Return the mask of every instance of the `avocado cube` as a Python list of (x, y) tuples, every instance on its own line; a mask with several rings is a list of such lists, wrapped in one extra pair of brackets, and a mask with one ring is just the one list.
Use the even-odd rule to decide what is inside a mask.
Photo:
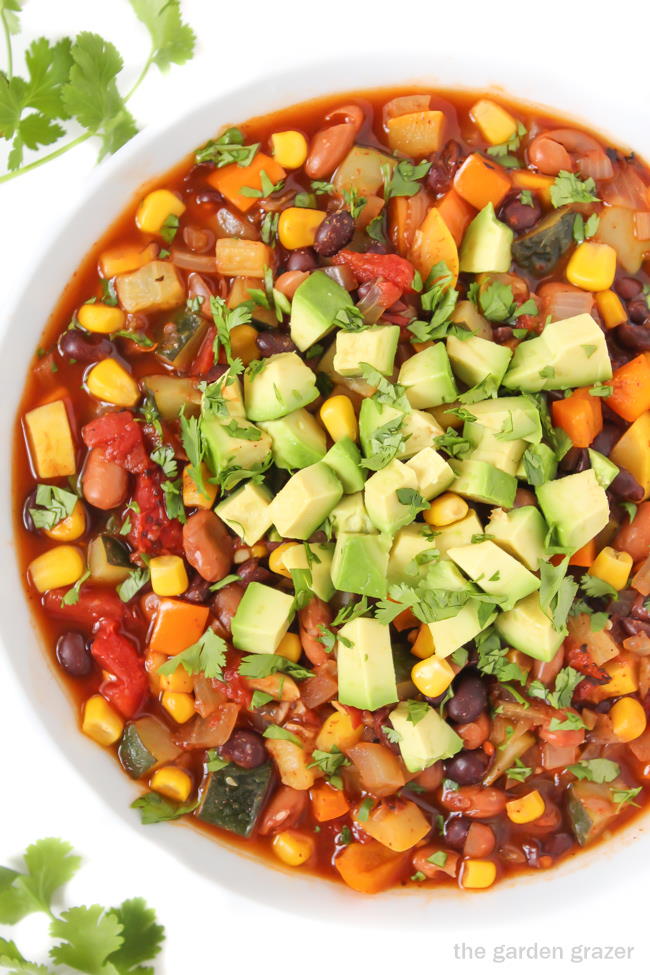
[(333, 328), (337, 314), (343, 310), (353, 306), (353, 302), (348, 292), (323, 271), (315, 271), (306, 278), (295, 291), (291, 307), (290, 332), (292, 341), (302, 353), (322, 338)]
[(276, 354), (262, 360), (255, 360), (249, 365), (244, 374), (244, 397), (247, 417), (251, 420), (275, 420), (307, 405), (319, 396), (314, 373), (295, 352)]
[(341, 484), (332, 470), (322, 461), (295, 473), (273, 499), (270, 506), (270, 514), (272, 522), (283, 538), (308, 539), (330, 513), (342, 496), (343, 492)]
[(476, 501), (508, 508), (513, 507), (517, 486), (517, 480), (513, 476), (497, 469), (490, 464), (479, 460), (468, 459), (461, 461), (452, 461), (451, 466), (457, 476), (451, 486), (451, 490), (467, 498)]
[(361, 363), (367, 363), (386, 376), (392, 374), (400, 331), (399, 326), (391, 325), (373, 325), (361, 331), (347, 331), (339, 330), (336, 337), (336, 350), (333, 363), (334, 370), (343, 376), (362, 376)]
[(395, 669), (392, 652), (389, 627), (374, 619), (362, 617), (345, 624), (339, 631), (337, 645), (338, 678), (339, 684), (339, 703), (372, 711), (389, 704), (398, 702)]
[(274, 654), (290, 625), (294, 615), (292, 596), (269, 586), (257, 582), (253, 582), (248, 585), (232, 619), (232, 629), (233, 643), (236, 648), (249, 652)]
[(424, 409), (454, 401), (459, 396), (451, 369), (447, 351), (443, 343), (438, 342), (408, 358), (401, 366), (398, 376), (398, 383), (405, 387), (407, 399), (413, 408)]
[(377, 534), (377, 530), (371, 520), (366, 510), (362, 491), (343, 497), (330, 513), (328, 519), (336, 536), (343, 532), (369, 534)]
[(415, 723), (411, 720), (407, 702), (402, 701), (389, 715), (391, 724), (399, 736), (399, 746), (402, 758), (409, 772), (416, 773), (424, 770), (438, 761), (450, 758), (463, 748), (463, 741), (447, 722), (443, 720), (434, 708), (428, 707), (424, 716)]
[(514, 234), (508, 226), (497, 219), (493, 203), (489, 202), (471, 222), (464, 234), (460, 251), (460, 271), (478, 274), (488, 272), (506, 272), (510, 270), (511, 260), (511, 250)]
[[(468, 409), (476, 418), (476, 422), (483, 427), (489, 429), (500, 441), (505, 442), (521, 439), (531, 443), (539, 443), (542, 438), (542, 430), (539, 412), (534, 402), (528, 400), (522, 396), (510, 396), (487, 400), (471, 405)], [(466, 426), (471, 428), (471, 421)]]
[(341, 482), (345, 495), (361, 491), (364, 485), (366, 475), (365, 469), (361, 467), (361, 456), (358, 446), (348, 437), (344, 437), (333, 444), (322, 459), (335, 473)]
[(606, 490), (619, 473), (620, 468), (604, 455), (596, 450), (589, 448), (588, 455), (591, 463), (591, 467), (599, 484)]
[(528, 481), (530, 466), (535, 472), (534, 479), (537, 484), (554, 479), (557, 472), (558, 463), (555, 453), (546, 443), (530, 444), (522, 456), (515, 475), (520, 479)]
[(440, 657), (446, 657), (471, 641), (497, 618), (496, 612), (492, 613), (483, 623), (480, 619), (478, 613), (479, 605), (475, 600), (471, 600), (460, 608), (459, 613), (452, 617), (427, 624), (431, 633), (436, 655)]
[(539, 593), (535, 592), (519, 602), (511, 609), (498, 615), (495, 624), (497, 631), (506, 643), (533, 658), (548, 662), (553, 658), (566, 636), (566, 629), (556, 632), (550, 619), (543, 611), (540, 604)]
[(239, 467), (248, 470), (266, 462), (271, 448), (271, 440), (269, 436), (247, 420), (239, 418), (224, 420), (212, 415), (204, 415), (201, 419), (200, 424), (203, 441), (205, 445), (206, 461), (212, 473), (216, 474), (233, 467)]
[[(287, 570), (308, 569), (311, 575), (311, 588), (315, 595), (327, 603), (334, 594), (335, 589), (332, 581), (331, 570), (334, 548), (334, 543), (304, 543), (304, 545), (293, 545), (285, 551), (282, 558)], [(309, 558), (306, 550), (309, 549)]]
[(259, 427), (271, 437), (274, 463), (279, 468), (290, 470), (302, 469), (323, 459), (326, 452), (326, 436), (321, 426), (309, 412), (304, 409), (298, 409), (277, 420), (259, 421)]
[(216, 506), (215, 513), (248, 545), (255, 545), (271, 526), (270, 507), (272, 496), (269, 490), (262, 485), (258, 485), (248, 481), (245, 485), (234, 492)]
[(493, 509), (485, 531), (492, 536), (496, 544), (511, 555), (517, 558), (529, 569), (534, 572), (538, 570), (540, 561), (547, 559), (545, 544), (547, 526), (538, 508), (528, 505), (512, 509), (507, 512), (500, 508)]
[(364, 491), (365, 507), (373, 523), (378, 530), (392, 535), (400, 528), (414, 520), (417, 513), (409, 503), (402, 503), (397, 492), (404, 489), (417, 492), (417, 477), (414, 470), (397, 460), (392, 460), (387, 466), (376, 472), (366, 481)]
[(548, 525), (554, 528), (558, 544), (573, 553), (593, 538), (605, 527), (609, 519), (609, 504), (605, 490), (600, 486), (592, 469), (588, 469), (538, 486), (536, 490), (538, 501)]
[(473, 445), (473, 449), (466, 455), (467, 459), (478, 461), (483, 461), (494, 466), (508, 474), (515, 476), (524, 453), (528, 445), (523, 439), (502, 441), (488, 428), (476, 423), (472, 422), (464, 424), (463, 436)]
[(450, 334), (447, 338), (447, 351), (452, 368), (455, 374), (462, 382), (471, 387), (477, 385), (489, 377), (493, 377), (496, 389), (501, 383), (513, 354), (510, 348), (471, 334), (466, 340)]
[(413, 583), (426, 572), (429, 562), (423, 560), (419, 565), (416, 558), (426, 552), (432, 555), (439, 555), (435, 546), (435, 539), (431, 540), (430, 531), (426, 526), (419, 524), (411, 524), (398, 531), (393, 540), (388, 563), (387, 576), (388, 586), (403, 583)]
[(539, 579), (528, 570), (516, 559), (490, 540), (448, 549), (448, 557), (459, 566), (465, 574), (485, 592), (496, 597), (503, 599), (502, 608), (510, 608), (518, 601), (538, 589), (540, 585)]
[(380, 403), (371, 398), (364, 398), (359, 413), (359, 430), (361, 443), (364, 454), (367, 458), (374, 452), (373, 439), (379, 428), (398, 418), (402, 420), (399, 432), (403, 439), (397, 453), (397, 458), (401, 460), (410, 458), (426, 447), (431, 446), (437, 436), (441, 435), (444, 431), (431, 414), (418, 410), (403, 411)]
[(452, 547), (471, 543), (473, 536), (482, 534), (484, 530), (475, 510), (471, 508), (467, 515), (458, 522), (435, 530), (434, 544), (444, 558), (448, 551)]
[(426, 568), (426, 581), (428, 588), (436, 590), (453, 591), (457, 592), (469, 590), (472, 588), (466, 579), (455, 564), (449, 558), (442, 558), (431, 563)]
[(377, 598), (385, 598), (387, 589), (387, 576), (391, 539), (381, 535), (342, 533), (337, 536), (331, 568), (331, 578), (336, 589), (343, 592), (350, 592)]
[(454, 472), (444, 458), (432, 447), (425, 447), (406, 461), (406, 466), (415, 471), (418, 491), (425, 500), (430, 500), (446, 490), (454, 479)]

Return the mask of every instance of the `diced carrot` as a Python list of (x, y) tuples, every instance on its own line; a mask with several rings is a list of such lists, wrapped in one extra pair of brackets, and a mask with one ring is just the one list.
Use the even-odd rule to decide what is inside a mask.
[(357, 842), (349, 844), (336, 859), (334, 865), (347, 885), (358, 892), (372, 894), (385, 890), (398, 880), (408, 860), (408, 855), (394, 853), (376, 841), (361, 844)]
[(596, 548), (595, 539), (591, 539), (571, 556), (568, 564), (581, 567), (590, 567), (595, 558), (596, 554)]
[(186, 649), (198, 640), (206, 629), (210, 608), (170, 598), (160, 599), (149, 644), (149, 650), (174, 655)]
[(496, 209), (511, 188), (511, 181), (506, 171), (495, 163), (478, 154), (474, 153), (467, 158), (456, 174), (454, 180), (454, 188), (459, 195), (478, 210), (483, 209), (488, 203), (492, 202)]
[(533, 173), (528, 170), (513, 170), (510, 174), (513, 186), (518, 189), (525, 190), (530, 190), (539, 194), (539, 195), (546, 206), (551, 206), (550, 189), (554, 182), (553, 177), (537, 173)]
[(247, 187), (257, 190), (262, 190), (261, 174), (263, 169), (270, 181), (275, 184), (286, 177), (286, 171), (270, 156), (258, 151), (249, 166), (242, 167), (234, 163), (216, 170), (207, 176), (207, 182), (219, 191), (225, 198), (239, 209), (244, 212), (250, 209), (256, 201), (256, 197), (247, 196), (241, 192), (242, 188)]
[(310, 794), (314, 818), (319, 822), (324, 822), (335, 819), (346, 814), (349, 810), (350, 806), (343, 792), (333, 787), (328, 782), (320, 782), (311, 789)]
[(101, 272), (104, 278), (110, 278), (116, 275), (130, 272), (138, 269), (156, 258), (159, 250), (158, 243), (151, 242), (145, 246), (139, 244), (132, 244), (120, 245), (102, 253), (99, 260)]
[(588, 389), (582, 388), (574, 391), (569, 397), (552, 402), (552, 413), (554, 425), (564, 430), (570, 438), (574, 446), (582, 448), (589, 447), (603, 427), (602, 408), (600, 397), (591, 396)]
[(410, 608), (407, 608), (400, 613), (393, 621), (393, 626), (400, 632), (416, 627), (419, 622)]
[(440, 214), (458, 246), (460, 245), (466, 229), (476, 213), (475, 209), (452, 188), (445, 195), (437, 204), (437, 208)]
[(444, 261), (453, 277), (451, 287), (455, 284), (459, 271), (459, 262), (458, 251), (455, 241), (438, 209), (434, 207), (430, 209), (419, 229), (415, 232), (414, 241), (410, 254), (410, 259), (425, 281), (434, 265)]
[(612, 380), (613, 393), (607, 398), (607, 405), (619, 415), (629, 422), (633, 422), (643, 413), (650, 408), (650, 357), (641, 354), (615, 371)]

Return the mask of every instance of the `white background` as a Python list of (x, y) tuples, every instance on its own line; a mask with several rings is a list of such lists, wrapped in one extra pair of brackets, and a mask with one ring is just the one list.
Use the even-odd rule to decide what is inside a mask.
[[(473, 972), (495, 969), (528, 973), (544, 970), (636, 973), (649, 970), (647, 887), (650, 869), (645, 863), (624, 884), (592, 894), (584, 905), (554, 909), (551, 885), (546, 885), (548, 908), (535, 918), (504, 917), (501, 929), (481, 929), (481, 896), (470, 900), (457, 929), (439, 930), (431, 913), (424, 910), (419, 934), (335, 928), (322, 917), (309, 922), (244, 902), (185, 868), (153, 842), (146, 830), (116, 819), (23, 710), (22, 690), (0, 655), (0, 794), (1, 800), (0, 863), (6, 863), (34, 839), (50, 834), (70, 840), (85, 859), (84, 870), (70, 886), (70, 901), (112, 903), (141, 894), (154, 906), (169, 935), (165, 952), (156, 969), (169, 975), (210, 974), (236, 967), (240, 972), (333, 971), (399, 970)], [(530, 3), (412, 0), (398, 5), (365, 0), (329, 0), (325, 5), (293, 0), (277, 3), (183, 0), (183, 11), (200, 38), (196, 60), (162, 78), (154, 70), (130, 106), (142, 124), (175, 118), (190, 104), (281, 68), (306, 65), (329, 54), (353, 58), (355, 53), (424, 44), (430, 36), (433, 52), (448, 45), (462, 53), (464, 33), (494, 59), (496, 82), (500, 58), (553, 69), (570, 87), (594, 73), (619, 87), (647, 91), (648, 16), (634, 0), (617, 0), (607, 5), (560, 2)], [(35, 242), (66, 218), (66, 207), (92, 170), (97, 149), (90, 143), (42, 169), (0, 187), (0, 281), (5, 306), (30, 275)], [(27, 0), (18, 47), (35, 36), (95, 30), (114, 41), (126, 59), (124, 90), (138, 72), (149, 42), (125, 0)], [(488, 959), (494, 944), (563, 945), (568, 960), (572, 944), (633, 946), (632, 961), (577, 964), (528, 960), (502, 964), (454, 961), (453, 944), (463, 942), (486, 945)], [(39, 950), (44, 921), (34, 917), (18, 928), (17, 940), (28, 954)]]

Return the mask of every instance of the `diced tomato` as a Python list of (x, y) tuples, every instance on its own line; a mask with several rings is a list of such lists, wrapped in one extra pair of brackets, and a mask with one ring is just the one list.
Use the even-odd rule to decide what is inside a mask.
[(132, 528), (128, 536), (129, 543), (137, 553), (152, 556), (167, 554), (183, 555), (182, 528), (178, 519), (171, 520), (167, 514), (161, 487), (162, 475), (157, 469), (138, 474), (133, 499), (133, 508), (129, 514)]
[(227, 697), (231, 701), (238, 704), (244, 708), (249, 709), (252, 697), (252, 692), (246, 685), (244, 680), (240, 675), (238, 671), (241, 660), (241, 655), (235, 651), (229, 651), (226, 658), (226, 666), (223, 671), (223, 682), (218, 686), (223, 686)]
[[(570, 747), (576, 747), (584, 743), (585, 729), (566, 729), (550, 730), (550, 721), (539, 728), (539, 737), (543, 740), (554, 746), (559, 748)], [(562, 723), (568, 718), (568, 714), (578, 715), (578, 712), (571, 710), (564, 709), (555, 713), (553, 717), (559, 722)]]
[(342, 250), (332, 258), (334, 264), (346, 264), (361, 283), (382, 278), (394, 284), (401, 292), (406, 291), (412, 292), (415, 269), (414, 265), (406, 259), (394, 254), (376, 254), (372, 253), (362, 254), (347, 250)]
[(567, 663), (577, 671), (583, 675), (599, 682), (605, 682), (609, 680), (607, 672), (601, 668), (595, 663), (588, 650), (584, 645), (580, 645), (576, 640), (571, 639), (567, 639), (564, 644)]
[(84, 443), (90, 448), (101, 447), (105, 457), (131, 473), (140, 473), (154, 466), (147, 453), (144, 442), (142, 428), (135, 420), (133, 414), (127, 410), (116, 412), (107, 412), (84, 426), (81, 432)]
[(202, 376), (210, 370), (214, 364), (214, 356), (213, 345), (216, 334), (216, 330), (214, 326), (210, 326), (207, 330), (198, 352), (193, 361), (188, 371), (189, 376)]
[(114, 590), (95, 588), (84, 585), (80, 588), (79, 600), (73, 604), (65, 604), (61, 601), (68, 590), (63, 588), (48, 591), (43, 598), (43, 607), (48, 614), (73, 622), (90, 630), (100, 619), (110, 619), (118, 621), (124, 621), (135, 619), (133, 610), (121, 601)]
[(119, 631), (119, 624), (114, 620), (103, 619), (99, 625), (91, 645), (91, 653), (97, 664), (116, 678), (104, 681), (100, 687), (101, 694), (127, 718), (133, 717), (142, 707), (148, 693), (149, 687), (143, 659), (138, 655), (133, 641)]

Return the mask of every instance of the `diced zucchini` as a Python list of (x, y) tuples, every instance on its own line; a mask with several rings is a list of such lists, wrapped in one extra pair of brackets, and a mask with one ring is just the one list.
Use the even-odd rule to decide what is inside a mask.
[(159, 342), (156, 352), (159, 358), (181, 371), (187, 368), (196, 354), (203, 339), (208, 326), (207, 320), (199, 315), (185, 310), (172, 316), (170, 320), (163, 325), (160, 331)]
[(567, 802), (567, 810), (572, 830), (578, 843), (582, 846), (586, 845), (601, 835), (616, 815), (616, 807), (611, 798), (611, 792), (609, 786), (586, 781), (578, 781), (569, 787)]
[(157, 408), (163, 420), (173, 420), (178, 418), (180, 409), (184, 407), (186, 416), (196, 415), (200, 412), (201, 394), (197, 387), (197, 382), (191, 379), (165, 375), (152, 375), (143, 377), (142, 381), (145, 389), (153, 395)]
[(256, 768), (246, 770), (231, 763), (218, 771), (209, 773), (201, 792), (201, 801), (195, 816), (205, 822), (245, 837), (250, 836), (254, 829), (267, 801), (274, 776), (274, 769), (272, 763), (268, 762)]
[(341, 194), (343, 190), (349, 190), (356, 189), (360, 196), (366, 197), (377, 194), (384, 183), (386, 169), (391, 174), (396, 165), (396, 160), (392, 157), (375, 149), (361, 146), (354, 146), (337, 169), (332, 181), (337, 192)]
[(130, 561), (128, 548), (122, 540), (108, 534), (100, 534), (91, 541), (88, 548), (88, 565), (93, 581), (109, 585), (116, 585), (127, 578), (133, 567)]
[(574, 241), (573, 232), (575, 212), (565, 209), (561, 209), (552, 213), (525, 235), (519, 238), (513, 243), (512, 250), (513, 259), (517, 264), (530, 270), (537, 276), (543, 276), (549, 274)]
[(185, 289), (179, 274), (173, 264), (165, 261), (154, 260), (131, 272), (117, 275), (115, 279), (116, 289), (121, 306), (129, 313), (164, 311), (178, 307), (185, 302)]
[(118, 749), (118, 757), (125, 770), (133, 779), (141, 778), (159, 764), (175, 761), (181, 750), (173, 743), (169, 730), (162, 722), (151, 716), (145, 716), (126, 724)]
[(53, 477), (64, 477), (74, 475), (76, 471), (75, 447), (64, 401), (59, 399), (35, 408), (26, 414), (24, 422), (32, 465), (38, 477), (42, 479)]

